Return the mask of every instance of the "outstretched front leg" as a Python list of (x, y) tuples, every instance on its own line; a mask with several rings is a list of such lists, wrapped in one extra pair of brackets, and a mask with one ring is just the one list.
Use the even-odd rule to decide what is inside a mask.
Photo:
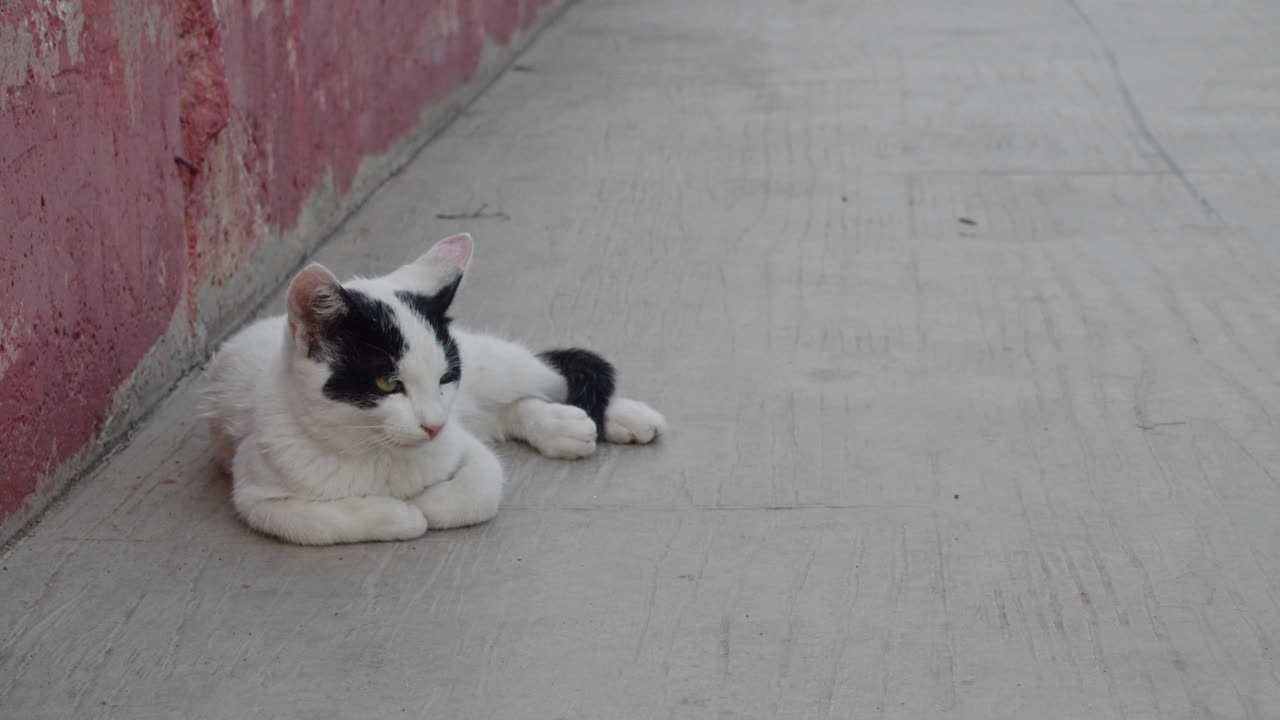
[(662, 415), (643, 402), (615, 396), (615, 370), (609, 362), (593, 352), (579, 349), (547, 351), (537, 356), (564, 379), (563, 403), (581, 409), (595, 424), (598, 437), (614, 444), (649, 444), (666, 431), (666, 422)]
[[(506, 433), (510, 437), (522, 440), (547, 457), (573, 459), (588, 456), (595, 451), (600, 432), (596, 423), (585, 410), (577, 406), (531, 398), (525, 398), (503, 408), (501, 420)], [(643, 402), (626, 398), (612, 398), (604, 412), (604, 439), (613, 444), (649, 444), (666, 431), (666, 422), (662, 415)]]
[(596, 424), (582, 408), (532, 397), (527, 397), (512, 403), (501, 410), (499, 419), (505, 436), (524, 441), (544, 456), (563, 459), (577, 459), (595, 453), (598, 431)]
[(519, 439), (547, 457), (572, 459), (592, 455), (599, 441), (647, 444), (666, 431), (665, 418), (640, 401), (614, 397), (615, 373), (613, 366), (594, 352), (579, 349), (555, 350), (536, 355), (520, 345), (490, 336), (458, 333), (465, 368), (469, 368), (463, 376), (464, 395), (470, 400), (463, 412), (466, 425), (488, 440)]
[(594, 452), (597, 439), (620, 444), (646, 444), (655, 440), (666, 428), (665, 419), (648, 405), (632, 399), (615, 397), (615, 371), (612, 365), (597, 354), (581, 349), (547, 351), (532, 359), (555, 372), (557, 380), (552, 402), (529, 397), (512, 404), (504, 415), (509, 434), (524, 440), (548, 457), (579, 458)]
[(455, 528), (486, 522), (497, 515), (502, 498), (504, 479), (500, 462), (491, 450), (468, 433), (459, 466), (450, 479), (431, 486), (416, 496), (409, 498), (408, 502), (420, 509), (432, 530)]

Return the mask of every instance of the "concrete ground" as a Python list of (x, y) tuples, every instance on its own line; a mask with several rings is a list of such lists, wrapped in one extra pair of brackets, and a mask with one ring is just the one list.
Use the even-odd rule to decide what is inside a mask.
[(121, 453), (76, 489), (0, 562), (0, 718), (530, 718), (1280, 718), (1280, 171), (1280, 5), (1273, 1), (1120, 3), (1103, 0), (810, 0), (584, 1), (573, 8), (475, 105), (355, 216), (318, 257), (343, 273), (387, 270), (442, 235), (467, 228), (480, 245), (458, 312), (468, 324), (517, 334), (537, 346), (581, 342), (619, 360), (624, 390), (666, 412), (673, 432), (653, 448), (607, 448), (588, 461), (556, 462), (507, 446), (510, 494), (496, 522), (406, 543), (313, 549), (282, 545), (247, 532), (230, 513), (227, 481), (214, 472), (193, 382), (183, 385)]

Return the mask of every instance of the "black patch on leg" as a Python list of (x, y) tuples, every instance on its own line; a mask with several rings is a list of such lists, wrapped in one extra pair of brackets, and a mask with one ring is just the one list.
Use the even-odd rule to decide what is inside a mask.
[(605, 412), (615, 390), (615, 370), (609, 362), (595, 353), (581, 349), (549, 350), (539, 354), (540, 358), (565, 378), (568, 389), (566, 404), (579, 407), (595, 422), (599, 439), (605, 438)]

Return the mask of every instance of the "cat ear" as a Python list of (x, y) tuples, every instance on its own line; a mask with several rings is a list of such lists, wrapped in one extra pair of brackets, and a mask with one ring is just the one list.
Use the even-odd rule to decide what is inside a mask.
[(472, 257), (473, 241), (470, 234), (464, 233), (449, 237), (436, 243), (425, 253), (411, 263), (403, 267), (397, 274), (403, 271), (406, 289), (419, 294), (434, 295), (448, 290), (450, 301), (469, 265)]
[(297, 274), (290, 284), (287, 295), (288, 320), (291, 333), (294, 338), (303, 342), (303, 346), (310, 352), (321, 331), (327, 322), (342, 314), (346, 308), (338, 279), (326, 267), (313, 262)]
[(465, 273), (472, 257), (473, 243), (472, 236), (468, 233), (463, 233), (441, 240), (415, 261), (415, 264), (431, 267), (447, 268), (455, 270), (459, 274)]

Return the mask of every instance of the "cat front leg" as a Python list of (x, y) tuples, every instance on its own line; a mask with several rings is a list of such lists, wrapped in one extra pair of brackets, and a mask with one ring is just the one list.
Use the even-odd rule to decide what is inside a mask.
[(537, 398), (524, 398), (502, 409), (500, 418), (505, 434), (509, 437), (524, 441), (544, 456), (562, 459), (575, 459), (588, 456), (595, 452), (598, 434), (597, 425), (584, 410), (570, 405), (550, 402)]
[(247, 525), (264, 534), (289, 542), (306, 545), (325, 545), (364, 542), (406, 540), (422, 536), (427, 530), (427, 520), (419, 508), (400, 499), (384, 496), (356, 496), (327, 500), (321, 500), (281, 495), (255, 483), (264, 468), (256, 467), (255, 450), (246, 442), (236, 454), (233, 466), (233, 503), (238, 513)]
[[(592, 454), (597, 448), (598, 427), (586, 412), (575, 406), (545, 401), (537, 398), (525, 398), (503, 409), (500, 418), (504, 432), (510, 437), (522, 440), (547, 457), (566, 459), (582, 458)], [(667, 423), (662, 415), (645, 403), (628, 398), (615, 397), (608, 404), (604, 418), (605, 424), (604, 439), (613, 444), (649, 444), (667, 431)]]
[[(528, 399), (520, 401), (508, 408), (504, 419), (510, 434), (525, 440), (545, 455), (566, 458), (582, 457), (595, 451), (596, 440), (620, 444), (648, 444), (666, 432), (666, 422), (662, 415), (643, 402), (615, 395), (616, 372), (612, 364), (594, 352), (578, 348), (545, 351), (537, 357), (538, 361), (559, 375), (562, 383), (547, 399), (558, 401), (552, 403)], [(594, 431), (594, 438), (585, 437), (589, 430)]]
[(490, 449), (468, 434), (462, 455), (461, 463), (451, 478), (431, 486), (407, 501), (419, 508), (433, 530), (462, 527), (486, 522), (497, 515), (503, 494), (504, 476), (500, 461)]
[(237, 511), (249, 526), (262, 533), (293, 543), (307, 545), (322, 545), (415, 539), (425, 534), (428, 524), (422, 512), (412, 505), (398, 499), (384, 496), (367, 496), (318, 501), (292, 497), (268, 499), (236, 504)]

